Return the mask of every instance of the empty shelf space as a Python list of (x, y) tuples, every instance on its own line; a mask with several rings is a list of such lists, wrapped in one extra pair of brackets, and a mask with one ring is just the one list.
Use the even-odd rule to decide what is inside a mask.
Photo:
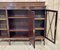
[(0, 14), (0, 18), (5, 18), (6, 16), (4, 14)]
[(4, 10), (0, 10), (0, 16), (3, 16), (3, 18), (5, 14), (6, 16), (6, 11)]
[(35, 20), (35, 28), (44, 28), (44, 26), (45, 20)]
[(28, 32), (10, 32), (10, 38), (23, 38), (21, 39), (26, 38), (32, 37), (31, 36), (29, 32)]
[(6, 20), (6, 14), (5, 10), (0, 10), (0, 20)]
[(0, 23), (0, 29), (3, 30), (7, 29), (7, 22), (5, 20), (1, 20)]
[[(9, 19), (9, 27), (10, 31), (14, 31), (14, 30), (18, 31), (22, 31), (23, 29), (23, 31), (27, 31), (32, 27), (28, 24), (30, 23), (29, 19)], [(25, 30), (25, 29), (26, 29), (27, 30)]]
[(41, 9), (43, 10), (36, 9), (38, 10), (31, 10), (35, 13), (35, 17), (38, 18), (44, 18), (45, 16), (45, 10)]
[(8, 38), (8, 31), (4, 30), (0, 30), (0, 38)]
[(1, 21), (4, 20), (8, 20), (6, 18), (6, 14), (5, 10), (0, 10), (0, 19)]
[(43, 15), (39, 14), (41, 15), (37, 14), (37, 16), (35, 13), (35, 18), (45, 18), (45, 17), (44, 13)]
[(27, 11), (25, 10), (8, 10), (8, 17), (26, 17), (27, 13)]
[(35, 30), (35, 36), (44, 36), (44, 30)]

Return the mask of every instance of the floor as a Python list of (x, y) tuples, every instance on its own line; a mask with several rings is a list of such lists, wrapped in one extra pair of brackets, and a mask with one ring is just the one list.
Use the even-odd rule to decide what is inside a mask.
[(29, 45), (29, 42), (27, 40), (26, 42), (22, 41), (17, 41), (11, 42), (11, 45), (8, 44), (8, 42), (0, 42), (0, 50), (21, 50), (19, 49), (23, 50), (60, 50), (60, 42), (59, 44), (60, 41), (57, 41), (56, 44), (54, 44), (48, 41), (48, 40), (44, 40), (47, 42), (45, 43), (47, 44), (43, 45), (43, 42), (38, 41), (40, 42), (36, 42), (36, 46), (35, 49), (34, 49), (32, 45)]

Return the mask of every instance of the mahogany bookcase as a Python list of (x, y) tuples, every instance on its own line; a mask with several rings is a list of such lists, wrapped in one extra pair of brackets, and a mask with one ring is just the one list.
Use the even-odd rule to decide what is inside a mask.
[[(57, 19), (57, 11), (53, 10), (47, 10), (46, 7), (45, 2), (3, 2), (1, 3), (0, 1), (0, 39), (1, 37), (3, 41), (9, 41), (9, 44), (11, 44), (11, 41), (18, 41), (16, 40), (20, 41), (18, 40), (26, 41), (30, 41), (30, 45), (31, 43), (35, 49), (35, 41), (40, 41), (41, 39), (44, 43), (45, 45), (45, 38), (46, 38), (52, 42), (55, 43), (56, 37), (56, 33)], [(54, 33), (51, 34), (55, 34), (53, 35), (54, 39), (52, 40), (53, 39), (49, 39), (52, 37), (49, 38), (46, 33), (47, 27), (47, 20), (49, 12), (51, 13), (52, 11), (53, 15), (54, 18), (54, 12), (55, 14), (55, 26)], [(51, 26), (52, 22), (51, 24), (52, 20), (50, 23), (49, 31), (51, 28)], [(50, 36), (49, 32), (48, 33)]]

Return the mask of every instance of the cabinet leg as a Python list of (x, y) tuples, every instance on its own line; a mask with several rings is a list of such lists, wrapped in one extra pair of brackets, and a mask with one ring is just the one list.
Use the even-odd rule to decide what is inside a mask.
[(32, 40), (32, 44), (35, 49), (35, 37), (33, 37)]
[(33, 46), (35, 49), (35, 39), (33, 42)]
[(30, 41), (29, 45), (30, 44), (31, 45), (32, 44), (35, 49), (35, 38), (30, 37), (32, 38), (29, 39)]
[(30, 43), (29, 42), (30, 46), (32, 42), (31, 43), (32, 39), (31, 38), (29, 39)]
[(45, 39), (43, 39), (43, 43), (45, 46)]
[(11, 45), (11, 41), (9, 39), (9, 45)]

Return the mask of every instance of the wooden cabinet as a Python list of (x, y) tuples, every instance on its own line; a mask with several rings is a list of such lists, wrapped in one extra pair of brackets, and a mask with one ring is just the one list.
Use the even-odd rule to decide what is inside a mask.
[[(4, 3), (0, 3), (0, 38), (4, 38), (4, 40), (8, 40), (9, 42), (10, 45), (11, 43), (10, 42), (13, 40), (21, 40), (26, 41), (26, 40), (31, 42), (31, 45), (32, 43), (35, 48), (35, 41), (39, 41), (40, 40), (44, 41), (45, 44), (45, 37), (49, 39), (50, 38), (46, 37), (46, 31), (47, 29), (46, 28), (47, 24), (46, 26), (47, 22), (47, 12), (51, 12), (49, 11), (54, 12), (56, 12), (56, 15), (54, 16), (57, 16), (57, 11), (51, 10), (46, 10), (45, 2), (9, 2), (11, 3), (6, 2)], [(56, 20), (55, 23), (56, 21), (55, 27), (57, 24), (57, 18)], [(51, 39), (50, 41), (52, 41)]]

